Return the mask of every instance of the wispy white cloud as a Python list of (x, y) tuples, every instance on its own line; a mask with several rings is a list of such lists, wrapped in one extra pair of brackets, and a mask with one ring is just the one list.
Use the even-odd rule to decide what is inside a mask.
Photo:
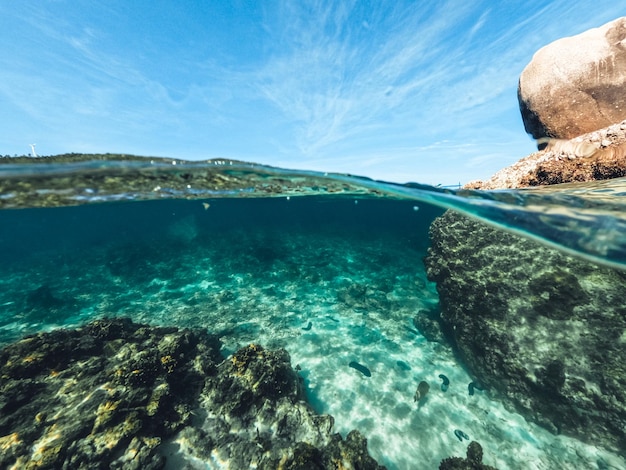
[[(388, 129), (391, 138), (400, 131), (406, 135), (412, 127), (416, 137), (422, 134), (421, 128), (438, 124), (440, 130), (449, 125), (454, 113), (484, 105), (512, 86), (502, 83), (502, 70), (511, 70), (510, 63), (486, 70), (470, 63), (470, 39), (487, 22), (488, 10), (482, 13), (467, 2), (450, 0), (426, 11), (413, 5), (382, 12), (370, 11), (360, 22), (346, 21), (350, 16), (364, 14), (353, 5), (349, 12), (344, 3), (338, 10), (326, 2), (306, 3), (307, 8), (299, 8), (292, 3), (282, 11), (284, 24), (289, 24), (289, 46), (269, 58), (264, 67), (251, 78), (251, 83), (257, 83), (264, 96), (297, 125), (295, 146), (301, 154), (310, 157), (328, 152), (329, 148), (348, 139), (367, 140), (372, 132), (383, 133)], [(455, 35), (472, 16), (478, 16), (466, 39), (455, 39)], [(286, 40), (283, 30), (276, 40)], [(514, 68), (510, 76), (511, 81), (516, 79)]]

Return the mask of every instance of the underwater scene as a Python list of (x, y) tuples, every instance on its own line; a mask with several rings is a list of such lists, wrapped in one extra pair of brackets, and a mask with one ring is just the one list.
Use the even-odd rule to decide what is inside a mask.
[(475, 191), (383, 183), (351, 176), (285, 170), (229, 161), (196, 162), (102, 157), (82, 161), (72, 158), (11, 160), (0, 164), (0, 468), (166, 468), (177, 469), (302, 468), (377, 468), (626, 469), (625, 426), (626, 265), (624, 180), (526, 190)]

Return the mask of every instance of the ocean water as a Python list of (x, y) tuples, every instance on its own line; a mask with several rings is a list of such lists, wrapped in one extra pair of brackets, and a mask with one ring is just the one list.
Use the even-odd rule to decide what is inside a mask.
[[(431, 222), (450, 207), (499, 228), (526, 236), (591, 262), (619, 268), (626, 267), (624, 180), (521, 191), (456, 191), (419, 185), (393, 185), (351, 176), (290, 171), (237, 162), (188, 163), (180, 161), (106, 161), (0, 164), (0, 345), (5, 345), (31, 333), (74, 327), (104, 316), (129, 317), (144, 324), (207, 328), (222, 339), (225, 356), (250, 343), (287, 350), (303, 378), (308, 401), (316, 412), (334, 415), (336, 431), (344, 435), (356, 428), (367, 438), (370, 454), (389, 469), (437, 468), (441, 459), (454, 455), (464, 456), (467, 442), (459, 442), (453, 431), (459, 428), (484, 447), (484, 463), (503, 469), (522, 468), (519, 462), (533, 462), (533, 468), (626, 468), (623, 457), (568, 437), (554, 435), (479, 392), (470, 397), (466, 385), (473, 379), (447, 346), (427, 341), (412, 325), (417, 312), (438, 310), (436, 285), (428, 281), (422, 260), (430, 243), (428, 231)], [(430, 382), (431, 390), (423, 407), (414, 402), (415, 389), (420, 381)], [(451, 379), (449, 391), (441, 392), (439, 373)], [(352, 361), (369, 368), (370, 378), (349, 365)], [(205, 468), (218, 468), (216, 463), (204, 462)]]

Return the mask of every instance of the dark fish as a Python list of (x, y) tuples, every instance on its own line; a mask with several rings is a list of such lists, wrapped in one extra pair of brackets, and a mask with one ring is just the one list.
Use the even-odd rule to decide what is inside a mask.
[(303, 327), (302, 330), (307, 331), (311, 330), (312, 326), (312, 322), (309, 321), (306, 327)]
[(465, 433), (462, 431), (458, 429), (455, 429), (454, 432), (455, 435), (462, 443), (463, 439), (469, 440), (469, 436)]
[(448, 390), (449, 384), (450, 383), (448, 378), (444, 374), (440, 374), (438, 377), (441, 379), (442, 379), (441, 389), (444, 393), (445, 392)]
[(474, 395), (474, 391), (475, 389), (481, 391), (485, 390), (484, 389), (482, 385), (478, 382), (477, 381), (473, 381), (469, 383), (468, 387), (468, 391), (470, 396)]
[(371, 377), (371, 373), (369, 369), (365, 366), (358, 363), (354, 361), (353, 361), (349, 363), (349, 367), (353, 368), (357, 370), (367, 377)]
[(401, 369), (407, 371), (411, 370), (411, 367), (405, 362), (400, 360), (396, 362), (397, 366)]
[(422, 403), (425, 397), (429, 391), (430, 387), (428, 383), (424, 381), (421, 381), (418, 386), (418, 387), (414, 396), (414, 402), (418, 402)]
[(411, 333), (417, 335), (421, 334), (416, 330), (409, 327), (405, 327), (406, 330)]

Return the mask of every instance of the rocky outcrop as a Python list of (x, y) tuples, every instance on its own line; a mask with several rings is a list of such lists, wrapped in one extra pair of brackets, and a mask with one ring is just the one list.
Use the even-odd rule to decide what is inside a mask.
[(474, 181), (464, 186), (468, 189), (496, 189), (517, 188), (573, 182), (585, 182), (626, 176), (626, 120), (599, 130), (568, 140), (549, 140), (544, 150), (534, 153), (510, 166), (499, 171), (486, 181)]
[(449, 211), (431, 225), (432, 245), (425, 261), (429, 279), (436, 282), (441, 304), (441, 320), (461, 359), (492, 395), (511, 405), (522, 414), (556, 433), (564, 433), (594, 444), (621, 451), (626, 448), (626, 351), (624, 347), (626, 324), (626, 309), (620, 299), (626, 298), (626, 273), (601, 267), (575, 259), (532, 241), (494, 229), (453, 212)]
[(466, 454), (466, 458), (454, 457), (450, 457), (442, 460), (438, 470), (496, 470), (495, 467), (489, 466), (482, 463), (483, 455), (483, 450), (481, 445), (477, 441), (472, 441), (468, 446)]
[(518, 91), (519, 104), (525, 128), (536, 140), (545, 137), (568, 139), (603, 128), (626, 119), (626, 18), (619, 18), (599, 28), (592, 29), (576, 36), (560, 39), (539, 50), (520, 76)]
[[(368, 455), (366, 439), (354, 430), (344, 439), (332, 431), (333, 419), (327, 415), (316, 415), (304, 400), (300, 379), (290, 365), (289, 356), (285, 350), (268, 351), (257, 345), (250, 345), (225, 360), (219, 355), (220, 341), (203, 330), (149, 327), (123, 319), (106, 319), (95, 321), (75, 330), (59, 330), (28, 337), (0, 350), (0, 468), (96, 468), (163, 469), (168, 458), (174, 459), (174, 465), (183, 468), (186, 458), (199, 458), (208, 462), (229, 461), (231, 468), (292, 469), (382, 468)], [(181, 448), (184, 452), (171, 452), (172, 447)]]
[[(492, 396), (555, 433), (563, 433), (623, 454), (626, 447), (626, 313), (622, 300), (626, 295), (626, 273), (578, 260), (533, 241), (500, 231), (449, 210), (430, 226), (431, 246), (425, 261), (429, 280), (436, 282), (440, 298), (439, 321), (445, 334), (471, 372)], [(538, 52), (520, 78), (519, 99), (526, 130), (547, 147), (496, 173), (489, 181), (467, 183), (467, 189), (502, 189), (600, 180), (626, 176), (626, 17), (600, 28), (555, 42)]]
[(209, 462), (213, 458), (230, 462), (231, 468), (288, 469), (325, 469), (358, 468), (366, 470), (384, 469), (368, 454), (366, 439), (357, 431), (350, 432), (344, 441), (339, 434), (332, 432), (334, 422), (332, 416), (315, 414), (305, 401), (301, 380), (291, 366), (289, 354), (284, 350), (270, 351), (251, 343), (220, 364), (216, 375), (208, 379), (201, 397), (201, 409), (206, 410), (207, 416), (201, 429), (187, 428), (183, 436), (193, 454)]
[(4, 468), (162, 468), (165, 459), (156, 452), (161, 442), (189, 423), (194, 403), (203, 386), (205, 376), (214, 374), (219, 360), (219, 340), (202, 332), (169, 328), (151, 328), (124, 320), (97, 320), (77, 330), (60, 330), (28, 337), (3, 349), (0, 353), (0, 466)]

